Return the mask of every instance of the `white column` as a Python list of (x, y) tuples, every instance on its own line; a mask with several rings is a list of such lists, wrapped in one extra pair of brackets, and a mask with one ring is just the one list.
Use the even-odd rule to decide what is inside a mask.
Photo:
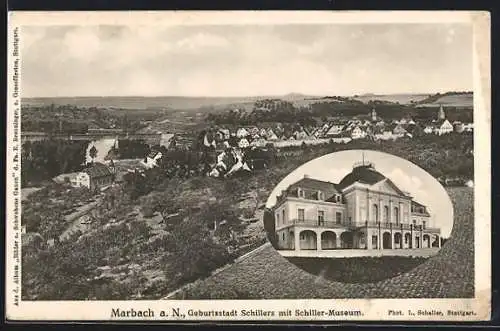
[(403, 223), (403, 213), (404, 215), (403, 211), (404, 205), (402, 202), (399, 202), (399, 223)]
[(359, 196), (356, 192), (355, 194), (355, 202), (356, 200), (355, 207), (355, 219), (352, 221), (357, 222), (358, 222), (360, 218), (360, 205)]
[(367, 227), (366, 232), (366, 245), (367, 249), (372, 249), (371, 234), (370, 230)]
[(372, 218), (372, 203), (373, 205), (372, 199), (370, 196), (368, 199), (368, 209), (367, 213), (368, 213), (367, 221), (369, 222), (373, 221)]
[(314, 232), (316, 233), (317, 243), (317, 250), (320, 251), (322, 250), (321, 243), (321, 233), (319, 232)]
[(394, 209), (392, 198), (389, 203), (389, 207), (388, 220), (386, 221), (390, 222), (393, 222), (393, 207)]
[(342, 248), (341, 241), (341, 232), (335, 232), (336, 234), (336, 246), (337, 250), (338, 248)]
[(297, 229), (295, 235), (294, 233), (295, 239), (295, 251), (299, 251), (300, 249), (300, 231), (297, 231)]
[(378, 203), (379, 222), (383, 222), (382, 217), (383, 219), (383, 210), (381, 201), (379, 198)]

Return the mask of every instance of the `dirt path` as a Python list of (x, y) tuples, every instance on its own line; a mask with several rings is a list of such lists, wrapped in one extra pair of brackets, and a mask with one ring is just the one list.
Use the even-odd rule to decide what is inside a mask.
[(23, 201), (27, 199), (29, 195), (30, 195), (33, 193), (42, 189), (42, 187), (27, 187), (29, 188), (25, 188), (21, 189), (21, 200)]
[(101, 199), (97, 199), (96, 201), (85, 205), (81, 206), (76, 212), (69, 215), (65, 216), (65, 219), (68, 223), (71, 222), (64, 232), (59, 237), (60, 241), (63, 241), (70, 237), (74, 233), (80, 230), (83, 232), (87, 229), (88, 225), (86, 224), (82, 224), (86, 215), (87, 215), (95, 208), (101, 203)]

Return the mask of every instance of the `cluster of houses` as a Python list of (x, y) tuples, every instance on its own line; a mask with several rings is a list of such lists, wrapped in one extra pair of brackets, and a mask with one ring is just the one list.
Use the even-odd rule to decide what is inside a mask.
[(243, 149), (254, 146), (263, 147), (271, 143), (276, 147), (282, 147), (300, 145), (304, 142), (308, 144), (318, 144), (332, 141), (336, 143), (346, 143), (352, 140), (368, 138), (376, 140), (393, 140), (404, 137), (413, 137), (425, 134), (443, 135), (453, 132), (473, 132), (473, 123), (451, 122), (446, 118), (444, 109), (441, 105), (436, 118), (428, 123), (418, 123), (410, 118), (404, 118), (387, 122), (380, 118), (374, 108), (366, 119), (340, 119), (326, 123), (318, 127), (308, 127), (298, 126), (292, 129), (285, 127), (279, 123), (269, 127), (260, 127), (254, 126), (240, 127), (232, 131), (226, 128), (219, 128), (210, 130), (205, 133), (203, 144), (207, 147), (223, 150), (232, 147)]

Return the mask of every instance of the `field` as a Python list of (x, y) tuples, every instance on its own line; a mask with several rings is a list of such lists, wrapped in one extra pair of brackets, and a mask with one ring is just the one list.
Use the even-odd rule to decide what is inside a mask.
[(367, 94), (353, 97), (353, 99), (366, 103), (377, 100), (402, 104), (409, 104), (413, 102), (417, 102), (425, 99), (430, 95), (426, 94), (391, 94), (383, 95)]
[[(305, 271), (314, 275), (320, 275), (324, 278), (330, 280), (348, 283), (363, 283), (379, 281), (399, 275), (409, 271), (426, 260), (426, 258), (398, 257), (399, 256), (385, 256), (383, 257), (367, 257), (345, 258), (287, 258), (289, 261)], [(361, 264), (364, 268), (358, 268)]]
[(469, 108), (473, 107), (473, 93), (466, 93), (468, 94), (463, 94), (445, 95), (438, 98), (435, 101), (419, 105), (419, 107), (437, 107), (441, 105), (445, 107), (465, 107)]
[[(204, 280), (197, 281), (176, 294), (173, 298), (196, 299), (272, 299), (317, 298), (470, 298), (474, 296), (474, 249), (473, 188), (449, 188), (448, 192), (453, 202), (455, 210), (454, 226), (450, 238), (443, 246), (439, 253), (413, 269), (391, 278), (370, 283), (348, 283), (328, 281), (323, 276), (315, 276), (302, 270), (279, 255), (269, 243), (234, 264)], [(360, 264), (358, 273), (369, 272), (364, 264)]]

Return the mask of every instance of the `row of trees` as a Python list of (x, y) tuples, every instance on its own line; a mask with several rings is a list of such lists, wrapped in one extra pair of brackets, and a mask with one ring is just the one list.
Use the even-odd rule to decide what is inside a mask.
[(74, 172), (81, 170), (86, 160), (86, 149), (89, 143), (88, 141), (44, 140), (46, 141), (34, 141), (36, 142), (26, 141), (22, 147), (21, 160), (22, 164), (21, 183), (23, 187), (37, 183), (54, 177), (62, 173)]
[(79, 107), (72, 105), (59, 105), (52, 104), (43, 106), (27, 105), (22, 106), (22, 116), (21, 127), (22, 131), (39, 131), (49, 133), (86, 133), (90, 123), (103, 128), (120, 128), (129, 132), (134, 132), (144, 127), (143, 120), (148, 119), (153, 120), (161, 116), (164, 113), (159, 111), (113, 110), (102, 109), (94, 107)]

